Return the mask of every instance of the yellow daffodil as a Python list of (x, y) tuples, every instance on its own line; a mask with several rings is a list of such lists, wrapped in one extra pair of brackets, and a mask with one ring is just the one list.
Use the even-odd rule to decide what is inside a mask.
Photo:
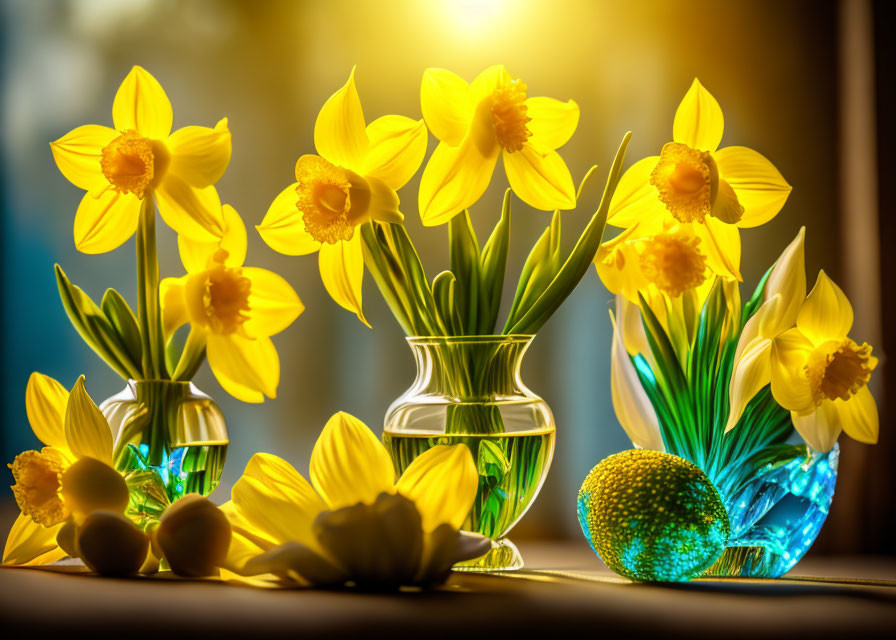
[(310, 484), (287, 462), (272, 454), (255, 454), (232, 490), (232, 500), (222, 507), (233, 525), (233, 539), (225, 567), (242, 576), (271, 574), (295, 584), (340, 585), (346, 583), (385, 585), (419, 584), (442, 580), (455, 562), (476, 557), (487, 551), (491, 543), (482, 536), (458, 532), (475, 498), (479, 479), (470, 451), (465, 445), (437, 446), (418, 456), (396, 482), (393, 464), (387, 451), (366, 425), (348, 414), (338, 413), (327, 422), (311, 454)]
[(723, 133), (723, 113), (715, 99), (696, 78), (676, 111), (673, 126), (673, 141), (664, 145), (660, 156), (652, 156), (636, 162), (622, 177), (613, 198), (608, 219), (609, 224), (626, 229), (640, 222), (644, 234), (656, 234), (670, 219), (693, 227), (694, 234), (701, 239), (700, 249), (713, 272), (723, 277), (740, 279), (739, 267), (741, 250), (739, 228), (755, 227), (769, 221), (780, 211), (792, 189), (778, 171), (765, 157), (746, 147), (735, 146), (718, 149)]
[(21, 511), (8, 536), (3, 555), (3, 564), (30, 565), (51, 563), (68, 555), (55, 541), (64, 523), (70, 520), (80, 521), (90, 513), (99, 509), (123, 512), (128, 504), (128, 490), (123, 478), (112, 466), (113, 442), (111, 428), (88, 394), (81, 376), (70, 393), (56, 380), (36, 372), (30, 376), (26, 391), (26, 412), (33, 432), (46, 446), (40, 451), (26, 451), (18, 455), (10, 466), (15, 482), (12, 488)]
[(780, 334), (772, 340), (770, 364), (771, 391), (776, 401), (783, 407), (790, 410), (794, 426), (810, 447), (823, 452), (830, 451), (842, 431), (857, 441), (872, 444), (877, 443), (879, 427), (878, 409), (867, 384), (878, 361), (868, 343), (859, 344), (847, 336), (853, 324), (853, 311), (850, 303), (839, 287), (822, 271), (808, 297), (799, 309), (795, 327)]
[(418, 201), (422, 222), (428, 226), (443, 224), (478, 200), (487, 188), (499, 156), (503, 156), (505, 169), (511, 188), (526, 203), (540, 210), (569, 209), (575, 208), (576, 194), (570, 171), (556, 150), (570, 139), (578, 125), (579, 107), (573, 100), (565, 102), (545, 97), (527, 97), (527, 86), (521, 80), (513, 78), (501, 64), (485, 69), (470, 85), (456, 74), (443, 69), (426, 69), (421, 88), (421, 107), (426, 124), (440, 142), (429, 161), (421, 178)]
[(166, 336), (170, 336), (180, 327), (188, 323), (192, 326), (185, 351), (204, 347), (209, 364), (217, 380), (228, 393), (245, 402), (262, 402), (265, 396), (275, 398), (280, 376), (279, 358), (271, 337), (289, 326), (305, 309), (295, 291), (283, 278), (265, 269), (243, 266), (246, 253), (246, 231), (240, 216), (232, 207), (224, 204), (222, 213), (224, 236), (219, 243), (196, 242), (184, 236), (179, 237), (180, 254), (187, 274), (179, 278), (166, 278), (160, 284), (163, 324)]
[(805, 257), (805, 227), (798, 234), (777, 260), (766, 282), (763, 304), (745, 324), (736, 348), (729, 388), (729, 414), (726, 432), (734, 428), (750, 400), (770, 381), (770, 363), (773, 341), (776, 337), (794, 325), (806, 294)]
[(353, 312), (367, 325), (362, 309), (362, 284), (364, 269), (361, 236), (356, 227), (368, 221), (399, 222), (403, 220), (396, 191), (406, 184), (420, 166), (426, 151), (427, 135), (423, 121), (396, 115), (383, 116), (366, 125), (355, 83), (353, 70), (346, 84), (325, 102), (317, 118), (314, 131), (315, 146), (319, 155), (302, 155), (295, 166), (296, 180), (276, 197), (257, 229), (267, 244), (276, 251), (289, 255), (304, 255), (319, 251), (319, 269), (325, 289), (339, 305)]
[(172, 132), (173, 112), (167, 96), (158, 81), (143, 68), (135, 65), (117, 91), (113, 104), (113, 128), (97, 125), (83, 125), (50, 144), (54, 158), (62, 174), (76, 186), (86, 191), (75, 216), (74, 239), (78, 249), (86, 253), (103, 253), (117, 248), (135, 233), (143, 199), (153, 197), (165, 222), (179, 233), (200, 240), (222, 235), (219, 199), (214, 186), (224, 172), (231, 157), (231, 137), (225, 117), (213, 128), (190, 126)]

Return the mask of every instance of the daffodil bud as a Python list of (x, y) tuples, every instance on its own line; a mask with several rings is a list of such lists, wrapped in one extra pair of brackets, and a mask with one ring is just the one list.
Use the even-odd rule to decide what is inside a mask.
[(106, 464), (94, 458), (84, 457), (73, 464), (62, 474), (61, 483), (62, 495), (66, 505), (78, 520), (97, 510), (107, 510), (122, 514), (128, 505), (129, 493), (126, 483), (120, 473)]
[[(805, 233), (805, 227), (802, 227), (796, 237), (785, 249), (776, 262), (766, 282), (765, 295), (766, 302), (773, 299), (775, 295), (780, 295), (782, 304), (778, 311), (774, 328), (774, 333), (780, 333), (793, 326), (806, 295), (805, 251), (804, 247)], [(768, 335), (764, 337), (774, 337), (774, 335)]]
[(217, 567), (226, 557), (232, 535), (230, 524), (223, 512), (207, 499), (195, 494), (188, 494), (177, 501), (164, 512), (155, 534), (155, 539), (174, 573), (184, 576), (207, 576), (215, 573)]
[(149, 546), (149, 539), (143, 531), (124, 516), (116, 512), (100, 510), (90, 513), (78, 528), (76, 539), (76, 549), (78, 555), (90, 569), (102, 575), (129, 575), (138, 572), (146, 559)]

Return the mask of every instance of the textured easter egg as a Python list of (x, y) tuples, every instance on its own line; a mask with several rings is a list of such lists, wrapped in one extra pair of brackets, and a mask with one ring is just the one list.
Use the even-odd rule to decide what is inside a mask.
[(590, 471), (579, 491), (577, 509), (579, 521), (586, 539), (605, 564), (618, 574), (636, 581), (657, 582), (685, 581), (697, 576), (716, 561), (724, 551), (729, 533), (729, 520), (718, 491), (699, 468), (683, 458), (651, 450), (630, 450), (608, 457)]

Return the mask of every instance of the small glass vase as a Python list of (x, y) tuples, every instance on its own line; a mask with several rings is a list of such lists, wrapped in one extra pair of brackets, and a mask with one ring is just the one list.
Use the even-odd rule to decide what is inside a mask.
[(127, 512), (134, 520), (147, 524), (156, 520), (168, 505), (187, 493), (210, 494), (218, 485), (225, 461), (229, 441), (222, 412), (214, 400), (197, 389), (191, 382), (163, 380), (129, 380), (124, 390), (103, 402), (99, 407), (113, 430), (115, 464), (125, 476), (131, 490), (131, 501)]
[(517, 549), (505, 536), (526, 512), (539, 492), (551, 464), (555, 442), (555, 426), (552, 413), (546, 402), (526, 387), (520, 376), (520, 363), (534, 336), (524, 335), (498, 335), (493, 336), (421, 337), (407, 338), (417, 364), (417, 376), (412, 386), (390, 406), (385, 417), (383, 440), (392, 457), (397, 472), (402, 473), (416, 456), (436, 445), (461, 443), (469, 446), (479, 474), (479, 487), (474, 504), (462, 528), (485, 535), (493, 540), (492, 549), (482, 557), (456, 565), (455, 570), (494, 571), (522, 568), (523, 560)]
[(728, 487), (724, 477), (716, 479), (728, 513), (731, 530), (725, 553), (702, 575), (723, 577), (777, 578), (791, 569), (806, 553), (819, 533), (828, 513), (834, 494), (839, 458), (839, 444), (830, 451), (822, 454), (803, 445), (786, 447), (790, 452), (758, 467), (745, 483), (738, 483), (740, 487)]

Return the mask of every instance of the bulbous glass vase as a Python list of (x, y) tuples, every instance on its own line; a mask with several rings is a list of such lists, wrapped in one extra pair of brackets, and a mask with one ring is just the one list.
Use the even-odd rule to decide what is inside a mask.
[(210, 494), (219, 483), (225, 460), (229, 441), (222, 412), (214, 400), (197, 389), (191, 382), (163, 380), (129, 380), (124, 390), (103, 402), (99, 407), (112, 428), (115, 445), (114, 457), (117, 468), (123, 473), (131, 490), (131, 496), (128, 513), (134, 520), (146, 524), (156, 520), (168, 505), (187, 493)]
[(398, 473), (402, 473), (416, 456), (436, 445), (461, 443), (469, 446), (479, 474), (479, 488), (472, 508), (462, 528), (482, 534), (494, 540), (491, 551), (480, 558), (455, 565), (458, 570), (496, 571), (522, 568), (523, 560), (516, 547), (504, 537), (527, 511), (537, 495), (548, 472), (554, 451), (555, 427), (553, 415), (547, 404), (525, 386), (520, 377), (521, 361), (534, 336), (524, 335), (420, 337), (407, 338), (417, 364), (417, 376), (412, 386), (389, 407), (385, 418), (383, 440), (391, 455)]

